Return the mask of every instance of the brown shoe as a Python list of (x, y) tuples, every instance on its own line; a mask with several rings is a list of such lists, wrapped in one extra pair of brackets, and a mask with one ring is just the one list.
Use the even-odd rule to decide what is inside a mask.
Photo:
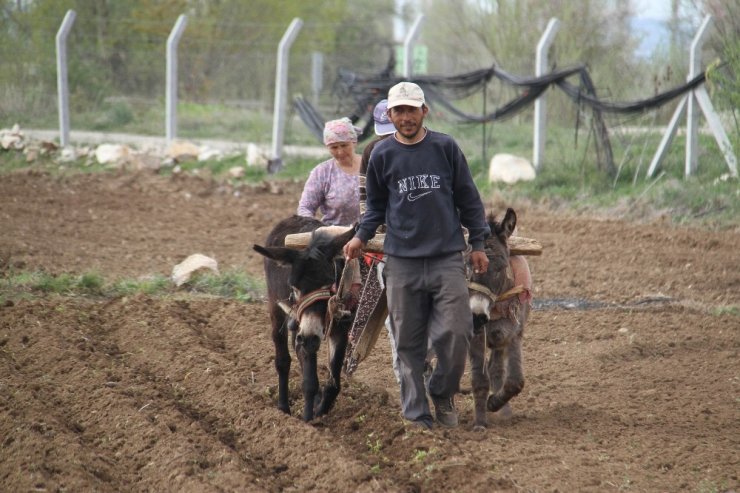
[(424, 431), (431, 430), (433, 426), (433, 424), (430, 418), (425, 419), (416, 419), (418, 420), (406, 421), (411, 428)]
[(435, 417), (438, 423), (447, 428), (453, 428), (458, 426), (458, 417), (457, 412), (454, 406), (454, 401), (453, 397), (443, 398), (432, 397), (435, 409)]

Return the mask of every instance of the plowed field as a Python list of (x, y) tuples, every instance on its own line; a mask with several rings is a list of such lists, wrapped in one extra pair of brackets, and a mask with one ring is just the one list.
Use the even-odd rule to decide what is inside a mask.
[[(719, 232), (675, 227), (665, 222), (637, 223), (519, 206), (519, 234), (542, 241), (545, 254), (530, 258), (537, 302), (525, 333), (525, 390), (512, 401), (514, 415), (509, 419), (495, 417), (486, 433), (472, 432), (472, 397), (468, 391), (458, 397), (461, 427), (420, 431), (403, 426), (386, 336), (343, 388), (332, 414), (309, 424), (275, 409), (276, 377), (265, 303), (190, 295), (182, 290), (167, 296), (140, 295), (111, 298), (41, 296), (0, 306), (0, 491), (422, 491), (426, 492), (473, 491), (612, 491), (701, 492), (737, 490), (740, 446), (740, 316), (740, 229)], [(301, 183), (282, 183), (278, 194), (269, 187), (230, 186), (207, 178), (121, 173), (57, 177), (24, 171), (0, 177), (0, 276), (21, 270), (79, 274), (94, 271), (108, 279), (170, 274), (173, 266), (194, 252), (214, 257), (222, 269), (240, 269), (262, 277), (262, 261), (251, 246), (262, 242), (272, 225), (296, 209)], [(292, 393), (295, 415), (302, 407), (297, 368), (293, 364)]]

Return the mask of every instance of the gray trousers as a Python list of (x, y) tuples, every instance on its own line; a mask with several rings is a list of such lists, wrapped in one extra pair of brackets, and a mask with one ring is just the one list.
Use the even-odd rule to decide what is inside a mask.
[(437, 356), (437, 364), (430, 379), (428, 391), (431, 397), (448, 398), (458, 392), (464, 370), (473, 329), (472, 316), (469, 305), (469, 298), (462, 253), (455, 253), (438, 257), (415, 259), (387, 256), (384, 274), (390, 318), (399, 362), (401, 406), (404, 418), (411, 420), (432, 420), (423, 379), (428, 339)]

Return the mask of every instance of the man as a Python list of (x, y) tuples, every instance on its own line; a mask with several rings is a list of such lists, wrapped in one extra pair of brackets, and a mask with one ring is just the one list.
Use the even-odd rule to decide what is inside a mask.
[(363, 246), (373, 237), (378, 226), (385, 223), (386, 229), (384, 248), (386, 262), (384, 273), (390, 315), (400, 366), (402, 411), (405, 418), (425, 428), (431, 428), (433, 422), (423, 378), (428, 338), (437, 355), (437, 364), (428, 383), (428, 392), (434, 403), (436, 421), (445, 427), (456, 427), (458, 422), (454, 401), (465, 366), (472, 326), (463, 256), (466, 245), (461, 226), (468, 228), (473, 268), (484, 273), (489, 261), (484, 252), (484, 240), (491, 233), (485, 220), (484, 208), (462, 151), (450, 136), (427, 129), (422, 125), (428, 112), (422, 88), (410, 82), (401, 82), (390, 89), (388, 96), (388, 115), (396, 130), (393, 136), (377, 143), (370, 158), (366, 175), (367, 208), (355, 236), (344, 248), (345, 257), (352, 259), (361, 255)]

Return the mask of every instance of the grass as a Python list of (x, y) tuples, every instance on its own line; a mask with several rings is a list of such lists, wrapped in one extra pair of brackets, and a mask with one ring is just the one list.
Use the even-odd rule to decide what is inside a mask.
[[(699, 163), (695, 174), (688, 178), (684, 177), (685, 138), (681, 135), (676, 136), (655, 176), (648, 178), (646, 172), (662, 136), (660, 132), (643, 134), (625, 132), (617, 122), (610, 130), (616, 176), (610, 176), (597, 168), (595, 147), (588, 127), (581, 123), (578, 133), (571, 127), (548, 126), (545, 160), (535, 181), (509, 185), (488, 183), (488, 163), (494, 153), (509, 153), (528, 158), (532, 155), (532, 125), (523, 117), (484, 126), (456, 123), (433, 112), (428, 121), (430, 127), (454, 136), (465, 152), (475, 181), (485, 202), (496, 207), (505, 204), (530, 204), (559, 209), (566, 208), (632, 220), (668, 219), (676, 224), (719, 229), (740, 227), (740, 194), (737, 177), (726, 179), (728, 167), (712, 135), (700, 134)], [(185, 131), (190, 126), (198, 135), (243, 141), (265, 142), (270, 139), (271, 116), (259, 110), (245, 110), (222, 104), (200, 104), (181, 102), (179, 106), (179, 120)], [(272, 176), (259, 167), (245, 167), (245, 176), (237, 179), (228, 176), (229, 168), (244, 165), (244, 155), (236, 155), (219, 160), (181, 163), (179, 168), (184, 172), (208, 171), (212, 176), (235, 184), (279, 180), (303, 181), (318, 162), (317, 158), (286, 157), (283, 169)], [(107, 103), (107, 109), (97, 112), (98, 118), (109, 122), (108, 130), (161, 134), (158, 123), (150, 128), (145, 126), (160, 119), (164, 105), (120, 101)], [(50, 173), (102, 172), (107, 169), (85, 158), (60, 165), (53, 154), (39, 157), (30, 167)], [(285, 144), (317, 144), (297, 117), (292, 117), (286, 129)], [(0, 174), (29, 167), (21, 152), (0, 151)], [(736, 153), (740, 152), (740, 136), (736, 133), (730, 136)], [(641, 120), (645, 125), (654, 123), (648, 115)], [(160, 174), (172, 173), (172, 167), (163, 167)], [(487, 143), (483, 147), (484, 130)]]
[[(662, 164), (653, 177), (647, 178), (646, 173), (661, 136), (657, 134), (639, 137), (638, 144), (625, 145), (616, 138), (612, 143), (617, 174), (612, 177), (597, 169), (593, 149), (585, 149), (585, 139), (581, 138), (577, 147), (573, 139), (563, 128), (558, 132), (552, 132), (555, 142), (548, 142), (546, 156), (553, 156), (542, 165), (535, 180), (512, 185), (488, 183), (488, 160), (484, 161), (478, 151), (469, 153), (469, 163), (475, 180), (485, 202), (496, 205), (522, 203), (539, 205), (552, 208), (566, 208), (581, 212), (594, 212), (639, 221), (668, 217), (673, 223), (715, 229), (734, 229), (740, 227), (740, 191), (738, 178), (729, 177), (729, 169), (712, 136), (701, 135), (699, 164), (693, 176), (684, 177), (684, 159), (685, 139), (681, 136), (676, 137)], [(510, 147), (497, 148), (496, 152), (517, 154), (526, 157), (531, 155), (531, 148), (525, 150), (523, 143), (531, 147), (530, 126), (513, 126), (501, 140), (509, 143)], [(499, 138), (497, 130), (492, 133), (494, 142)], [(740, 142), (734, 146), (740, 152)]]
[(218, 274), (196, 274), (189, 282), (177, 289), (169, 278), (162, 276), (151, 276), (138, 279), (106, 279), (98, 273), (92, 272), (75, 275), (67, 273), (57, 274), (36, 271), (32, 272), (25, 271), (0, 273), (0, 304), (10, 300), (27, 299), (39, 296), (57, 295), (62, 296), (118, 297), (136, 294), (144, 294), (154, 296), (168, 296), (180, 293), (214, 296), (248, 302), (258, 300), (265, 294), (265, 280), (253, 278), (239, 270), (231, 270)]
[[(177, 106), (177, 136), (186, 139), (214, 139), (247, 142), (269, 142), (272, 136), (273, 114), (267, 110), (246, 108), (222, 103), (199, 103), (180, 101)], [(88, 103), (70, 111), (70, 128), (76, 130), (127, 133), (154, 136), (165, 135), (165, 103), (163, 99), (159, 100), (124, 98), (110, 98), (96, 106)], [(43, 111), (32, 115), (27, 113), (19, 112), (7, 115), (8, 126), (18, 122), (22, 128), (59, 128), (56, 112)], [(317, 141), (295, 113), (288, 113), (285, 124), (285, 145), (318, 145)]]

